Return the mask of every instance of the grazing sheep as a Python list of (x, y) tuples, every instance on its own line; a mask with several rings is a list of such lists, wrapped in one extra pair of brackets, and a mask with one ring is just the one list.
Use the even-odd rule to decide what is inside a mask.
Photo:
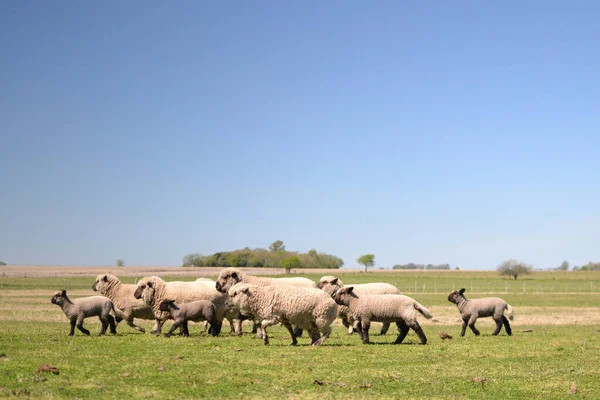
[[(355, 294), (359, 295), (384, 294), (401, 294), (400, 290), (391, 284), (382, 282), (378, 282), (376, 283), (353, 284)], [(316, 286), (332, 296), (340, 288), (344, 286), (344, 283), (338, 278), (334, 276), (323, 276)], [(347, 306), (338, 305), (338, 316), (342, 319), (342, 323), (348, 330), (348, 334), (352, 334), (354, 330), (352, 318), (348, 316), (349, 311)], [(380, 331), (380, 335), (385, 335), (389, 329), (391, 323), (383, 323), (382, 327)]]
[(163, 300), (159, 305), (160, 311), (169, 312), (174, 320), (173, 325), (165, 336), (170, 337), (177, 327), (181, 326), (182, 334), (184, 336), (189, 336), (188, 321), (198, 322), (201, 321), (205, 321), (211, 325), (209, 332), (211, 332), (213, 336), (216, 336), (215, 330), (211, 327), (215, 320), (216, 309), (214, 304), (207, 300), (199, 300), (187, 303), (177, 305), (173, 300)]
[(337, 304), (349, 307), (350, 315), (357, 321), (359, 333), (364, 344), (369, 344), (369, 330), (371, 321), (384, 322), (395, 322), (399, 331), (399, 335), (393, 344), (400, 344), (409, 332), (409, 328), (413, 329), (420, 339), (421, 344), (427, 344), (427, 339), (417, 320), (417, 311), (427, 318), (432, 318), (432, 314), (423, 306), (414, 299), (404, 295), (396, 295), (392, 294), (382, 295), (362, 295), (358, 296), (354, 291), (353, 286), (345, 286), (337, 290), (334, 295), (334, 299)]
[(172, 300), (178, 303), (187, 303), (198, 300), (207, 300), (212, 302), (216, 308), (215, 320), (211, 327), (213, 331), (209, 333), (217, 335), (220, 331), (225, 311), (225, 302), (228, 295), (218, 292), (214, 288), (195, 282), (183, 282), (179, 281), (171, 282), (167, 282), (157, 276), (152, 276), (141, 279), (137, 284), (137, 288), (133, 296), (138, 299), (143, 299), (145, 303), (153, 309), (157, 325), (156, 332), (157, 336), (161, 334), (162, 325), (170, 316), (169, 312), (161, 311), (159, 307), (162, 300)]
[(75, 326), (84, 334), (89, 336), (91, 332), (83, 327), (83, 323), (84, 319), (89, 317), (98, 316), (102, 324), (102, 327), (99, 335), (104, 335), (108, 326), (110, 325), (110, 332), (116, 335), (116, 326), (114, 318), (110, 313), (112, 311), (116, 314), (120, 314), (120, 310), (115, 310), (114, 306), (111, 300), (102, 296), (92, 296), (71, 300), (67, 295), (66, 289), (55, 293), (51, 299), (51, 303), (59, 306), (70, 321), (70, 331), (69, 336), (74, 336)]
[(279, 323), (287, 328), (292, 338), (292, 345), (297, 345), (297, 340), (291, 325), (308, 330), (312, 341), (312, 345), (320, 345), (331, 332), (331, 324), (335, 320), (337, 313), (337, 305), (325, 292), (316, 289), (283, 285), (258, 286), (254, 284), (240, 283), (230, 288), (229, 295), (232, 302), (240, 307), (241, 312), (248, 315), (253, 315), (255, 319), (260, 321), (265, 345), (269, 343), (266, 327)]
[[(232, 286), (238, 283), (249, 283), (261, 286), (276, 285), (290, 285), (300, 287), (316, 288), (316, 283), (309, 279), (301, 277), (281, 278), (258, 277), (246, 273), (237, 268), (223, 268), (220, 272), (215, 286), (217, 290), (223, 293), (227, 293)], [(299, 337), (303, 334), (301, 329), (295, 329), (295, 335)], [(258, 330), (256, 325), (253, 329), (253, 334)], [(260, 331), (256, 337), (262, 338), (262, 334)], [(251, 314), (244, 317), (252, 318)], [(241, 324), (239, 334), (241, 335)], [(244, 319), (241, 315), (239, 319)]]
[(462, 325), (461, 336), (465, 336), (466, 328), (468, 325), (475, 335), (479, 337), (480, 333), (475, 327), (475, 323), (478, 318), (492, 317), (496, 324), (496, 328), (492, 334), (494, 336), (498, 335), (503, 324), (507, 334), (511, 337), (512, 331), (508, 320), (504, 315), (504, 311), (507, 310), (510, 321), (514, 318), (513, 308), (501, 298), (496, 297), (492, 297), (468, 300), (464, 297), (465, 288), (458, 290), (453, 290), (448, 297), (448, 301), (457, 305), (463, 321)]
[[(141, 299), (137, 299), (133, 296), (138, 285), (132, 284), (125, 284), (120, 281), (118, 277), (110, 274), (102, 274), (97, 276), (96, 280), (91, 289), (96, 291), (109, 298), (113, 303), (115, 307), (122, 311), (127, 325), (141, 332), (145, 332), (144, 328), (134, 324), (134, 318), (149, 320), (154, 320), (154, 311)], [(117, 325), (121, 319), (117, 317)]]

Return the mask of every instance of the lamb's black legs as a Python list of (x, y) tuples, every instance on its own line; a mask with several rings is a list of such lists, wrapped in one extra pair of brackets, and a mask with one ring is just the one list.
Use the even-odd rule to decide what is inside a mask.
[(398, 344), (402, 343), (402, 342), (408, 333), (409, 332), (409, 328), (407, 324), (403, 321), (398, 321), (397, 320), (396, 325), (399, 331), (399, 334), (397, 338), (394, 343), (394, 344)]
[(507, 318), (503, 315), (502, 317), (502, 321), (503, 323), (507, 334), (510, 336), (512, 335), (512, 332), (511, 327)]

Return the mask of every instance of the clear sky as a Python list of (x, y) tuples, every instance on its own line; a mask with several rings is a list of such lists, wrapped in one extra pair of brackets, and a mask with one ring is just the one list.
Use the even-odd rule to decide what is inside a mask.
[(378, 268), (409, 262), (459, 265), (461, 269), (492, 269), (508, 258), (520, 259), (538, 268), (556, 267), (565, 259), (573, 266), (600, 260), (600, 3), (593, 1), (452, 1), (336, 1), (126, 1), (83, 2), (63, 1), (0, 1), (0, 259), (11, 264), (111, 265), (120, 257), (129, 265), (180, 265), (183, 255), (260, 247), (282, 239), (288, 250), (307, 251), (312, 248), (342, 257), (346, 267), (357, 267), (356, 257), (374, 252)]

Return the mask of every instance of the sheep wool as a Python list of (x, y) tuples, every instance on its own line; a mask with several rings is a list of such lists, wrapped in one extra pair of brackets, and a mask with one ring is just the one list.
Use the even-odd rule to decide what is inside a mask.
[(419, 338), (422, 344), (427, 344), (427, 339), (417, 320), (417, 312), (421, 313), (425, 318), (432, 319), (432, 314), (423, 306), (414, 299), (408, 296), (396, 294), (378, 295), (357, 295), (354, 291), (354, 286), (345, 286), (336, 291), (334, 298), (337, 304), (348, 306), (350, 314), (358, 324), (359, 333), (364, 344), (369, 343), (369, 328), (372, 321), (389, 323), (395, 322), (400, 333), (394, 343), (400, 345), (408, 333), (409, 329), (413, 329)]
[(507, 335), (512, 336), (512, 331), (508, 320), (504, 315), (505, 310), (508, 311), (509, 320), (513, 320), (514, 316), (513, 308), (507, 302), (500, 298), (496, 297), (492, 297), (468, 300), (464, 295), (465, 288), (458, 290), (453, 290), (448, 296), (448, 301), (457, 305), (459, 311), (463, 322), (461, 332), (461, 336), (465, 335), (467, 325), (471, 329), (476, 336), (480, 336), (480, 331), (475, 327), (475, 323), (478, 318), (492, 317), (496, 324), (496, 328), (492, 334), (494, 336), (498, 335), (503, 325), (506, 331)]
[(83, 323), (84, 319), (89, 317), (98, 316), (102, 324), (102, 327), (99, 335), (104, 335), (109, 325), (110, 327), (110, 332), (116, 335), (116, 327), (114, 319), (110, 312), (120, 314), (120, 310), (115, 310), (114, 306), (111, 300), (102, 296), (92, 296), (71, 300), (67, 295), (66, 289), (55, 293), (51, 299), (51, 303), (59, 306), (70, 321), (70, 329), (69, 336), (74, 336), (75, 326), (84, 334), (90, 336), (90, 331), (83, 327)]
[(160, 303), (164, 300), (172, 300), (177, 303), (186, 303), (198, 300), (207, 300), (212, 302), (216, 308), (214, 328), (218, 334), (220, 331), (225, 312), (225, 303), (227, 295), (219, 292), (214, 288), (195, 282), (183, 282), (179, 281), (167, 282), (157, 276), (152, 276), (143, 278), (138, 282), (136, 291), (134, 293), (135, 298), (141, 299), (153, 309), (157, 324), (156, 335), (160, 335), (162, 326), (165, 321), (171, 317), (169, 311), (160, 311)]
[(292, 345), (297, 345), (297, 340), (291, 325), (308, 330), (312, 340), (312, 345), (321, 345), (331, 332), (331, 325), (337, 316), (337, 306), (330, 296), (318, 289), (281, 285), (259, 286), (254, 284), (240, 283), (233, 286), (229, 291), (229, 295), (232, 302), (240, 307), (242, 313), (250, 314), (260, 321), (263, 332), (264, 345), (269, 343), (266, 327), (279, 323), (286, 327), (292, 338)]
[(146, 330), (142, 327), (134, 324), (134, 318), (149, 320), (154, 320), (154, 311), (141, 299), (137, 299), (133, 296), (138, 285), (132, 284), (123, 284), (118, 277), (111, 274), (102, 274), (97, 276), (95, 282), (92, 286), (92, 290), (96, 291), (108, 298), (112, 301), (115, 307), (122, 311), (127, 325), (143, 333)]
[[(348, 286), (353, 286), (354, 294), (359, 295), (384, 294), (401, 294), (400, 290), (391, 284), (382, 282), (375, 282), (377, 283), (354, 284)], [(334, 276), (323, 276), (318, 283), (317, 287), (323, 290), (330, 295), (333, 296), (337, 290), (344, 286), (344, 283), (338, 278)], [(338, 315), (341, 319), (343, 324), (348, 330), (348, 334), (352, 334), (354, 330), (353, 327), (354, 320), (349, 315), (349, 308), (343, 305), (338, 305)], [(390, 323), (383, 323), (382, 327), (380, 331), (380, 335), (385, 335), (389, 329)]]

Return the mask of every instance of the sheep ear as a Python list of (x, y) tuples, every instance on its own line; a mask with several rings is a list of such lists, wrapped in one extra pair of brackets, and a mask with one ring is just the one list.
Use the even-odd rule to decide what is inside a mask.
[(61, 293), (61, 294), (63, 297), (66, 296), (66, 292), (67, 294), (66, 290), (62, 290)]
[(102, 279), (104, 282), (108, 282), (108, 278), (107, 275), (104, 275), (103, 279)]
[(346, 292), (348, 293), (352, 293), (354, 288), (352, 287), (354, 286), (350, 286), (346, 288)]
[(337, 284), (338, 280), (338, 278), (336, 278), (332, 280), (331, 281), (330, 283), (334, 285)]
[(247, 287), (243, 287), (245, 288), (242, 288), (241, 292), (244, 293), (248, 294), (249, 292), (249, 288)]
[(238, 276), (236, 272), (233, 272), (231, 275), (232, 278), (237, 281), (238, 280)]
[(148, 282), (147, 285), (150, 289), (151, 288), (153, 287), (152, 282)]
[(461, 288), (458, 293), (462, 295), (464, 293), (466, 289), (465, 288)]

